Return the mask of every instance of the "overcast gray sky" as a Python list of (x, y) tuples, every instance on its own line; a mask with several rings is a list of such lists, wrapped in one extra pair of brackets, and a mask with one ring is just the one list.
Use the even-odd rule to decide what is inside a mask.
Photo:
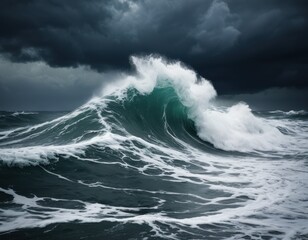
[(59, 110), (72, 109), (88, 99), (105, 82), (112, 81), (114, 72), (130, 70), (129, 56), (133, 54), (159, 53), (171, 59), (178, 59), (189, 65), (200, 74), (211, 81), (220, 95), (255, 96), (271, 88), (278, 102), (292, 102), (292, 108), (306, 107), (308, 82), (308, 2), (304, 0), (171, 0), (88, 0), (51, 0), (47, 1), (35, 0), (1, 0), (0, 8), (0, 110), (30, 109), (41, 110)]

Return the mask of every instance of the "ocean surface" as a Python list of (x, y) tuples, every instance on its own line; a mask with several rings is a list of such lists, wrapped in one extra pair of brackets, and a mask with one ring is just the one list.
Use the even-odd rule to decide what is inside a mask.
[(100, 93), (72, 112), (0, 112), (0, 239), (298, 239), (308, 239), (308, 113), (304, 111), (254, 111), (244, 102), (227, 107), (215, 103), (216, 92), (212, 84), (179, 62), (170, 62), (157, 57), (131, 57), (136, 70), (135, 74), (125, 75), (105, 86)]

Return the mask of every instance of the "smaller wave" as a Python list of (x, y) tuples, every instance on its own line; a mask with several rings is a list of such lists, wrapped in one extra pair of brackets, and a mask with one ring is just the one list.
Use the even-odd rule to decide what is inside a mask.
[(273, 110), (275, 111), (271, 111), (268, 113), (277, 114), (281, 114), (289, 116), (294, 116), (298, 115), (302, 116), (303, 115), (307, 115), (308, 113), (307, 111), (303, 110), (296, 111), (294, 110), (287, 111), (277, 110)]
[(12, 116), (27, 115), (35, 115), (39, 113), (35, 112), (24, 112), (26, 111), (18, 112), (18, 111), (11, 114)]
[(0, 117), (16, 117), (26, 115), (36, 115), (40, 113), (36, 112), (32, 112), (20, 111), (22, 112), (17, 111), (15, 112), (1, 112), (2, 114), (1, 113)]

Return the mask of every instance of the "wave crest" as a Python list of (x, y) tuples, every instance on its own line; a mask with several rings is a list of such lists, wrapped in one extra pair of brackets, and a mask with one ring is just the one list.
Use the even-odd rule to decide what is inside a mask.
[(201, 77), (180, 62), (169, 62), (162, 57), (152, 56), (146, 57), (132, 57), (131, 60), (136, 69), (136, 74), (132, 76), (128, 76), (123, 79), (120, 84), (111, 84), (104, 93), (110, 95), (117, 93), (122, 96), (127, 89), (132, 88), (136, 89), (141, 94), (150, 94), (156, 88), (161, 88), (172, 87), (175, 91), (182, 104), (188, 108), (188, 117), (193, 120), (197, 129), (199, 138), (211, 143), (216, 147), (225, 150), (244, 152), (258, 150), (268, 151), (277, 149), (286, 143), (286, 138), (276, 127), (271, 125), (264, 120), (253, 115), (250, 108), (245, 103), (240, 103), (229, 108), (215, 107), (211, 103), (215, 98), (217, 94), (212, 84), (207, 80)]

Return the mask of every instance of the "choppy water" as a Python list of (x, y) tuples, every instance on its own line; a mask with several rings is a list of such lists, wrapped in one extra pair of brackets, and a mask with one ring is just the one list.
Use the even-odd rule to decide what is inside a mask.
[(169, 63), (159, 58), (132, 58), (137, 70), (135, 75), (127, 76), (105, 88), (101, 96), (95, 97), (71, 113), (37, 112), (0, 112), (0, 239), (215, 239), (308, 239), (308, 113), (304, 111), (288, 111), (253, 112), (244, 102), (229, 108), (215, 104), (215, 90), (210, 83), (179, 63)]

